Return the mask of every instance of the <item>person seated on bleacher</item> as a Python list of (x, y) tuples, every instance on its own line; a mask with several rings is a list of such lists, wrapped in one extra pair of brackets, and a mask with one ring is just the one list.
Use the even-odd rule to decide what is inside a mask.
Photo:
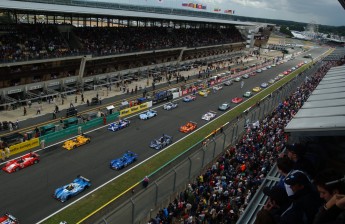
[(313, 182), (317, 189), (320, 195), (320, 198), (324, 199), (325, 203), (324, 206), (321, 206), (316, 216), (313, 224), (334, 223), (345, 223), (339, 221), (340, 215), (345, 211), (341, 208), (336, 205), (337, 198), (341, 198), (341, 195), (345, 195), (345, 181), (340, 181), (344, 176), (340, 173), (335, 170), (331, 169), (326, 169), (318, 174), (315, 178)]

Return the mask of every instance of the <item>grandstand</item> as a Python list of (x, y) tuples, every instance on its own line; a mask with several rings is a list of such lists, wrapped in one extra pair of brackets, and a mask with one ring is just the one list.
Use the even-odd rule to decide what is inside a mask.
[[(0, 2), (1, 14), (0, 40), (2, 44), (0, 51), (0, 73), (10, 75), (0, 77), (0, 87), (3, 91), (1, 95), (0, 108), (6, 110), (24, 105), (29, 101), (33, 102), (44, 100), (48, 97), (62, 96), (73, 92), (94, 89), (100, 86), (120, 85), (135, 79), (152, 77), (153, 69), (163, 63), (167, 66), (189, 63), (209, 56), (229, 54), (250, 47), (252, 35), (247, 35), (254, 23), (235, 21), (232, 15), (196, 12), (139, 6), (134, 9), (132, 6), (106, 3), (85, 2), (81, 5), (73, 1), (52, 7), (50, 0), (44, 1), (26, 1), (25, 6), (21, 7), (11, 1), (4, 1)], [(128, 17), (130, 11), (135, 11), (135, 17)], [(261, 24), (256, 27), (266, 27), (268, 24)], [(67, 8), (70, 13), (62, 13)], [(104, 7), (115, 9), (110, 11)], [(82, 10), (84, 14), (77, 14)], [(95, 7), (92, 11), (90, 7)], [(240, 25), (241, 29), (236, 28)]]

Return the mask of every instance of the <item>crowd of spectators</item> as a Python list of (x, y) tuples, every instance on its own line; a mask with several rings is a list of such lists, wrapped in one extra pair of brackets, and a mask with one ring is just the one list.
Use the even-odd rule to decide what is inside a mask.
[[(296, 150), (302, 148), (288, 143), (288, 137), (284, 132), (284, 128), (297, 112), (326, 73), (334, 64), (326, 63), (311, 77), (307, 79), (294, 93), (281, 102), (275, 110), (256, 125), (250, 125), (236, 145), (230, 147), (202, 174), (194, 181), (172, 202), (165, 208), (161, 209), (155, 217), (149, 220), (149, 224), (184, 223), (203, 223), (207, 224), (216, 223), (235, 223), (241, 215), (271, 169), (276, 163), (285, 164), (285, 168), (279, 167), (286, 172), (281, 171), (282, 177), (281, 182), (275, 187), (264, 191), (268, 196), (277, 195), (275, 204), (269, 199), (266, 205), (259, 213), (256, 223), (263, 223), (267, 224), (274, 223), (311, 223), (322, 203), (315, 189), (311, 184), (306, 184), (315, 174), (314, 170), (322, 166), (314, 161), (308, 160), (309, 164)], [(328, 211), (329, 206), (337, 204), (335, 198), (323, 209)], [(295, 210), (290, 210), (284, 214), (283, 219), (281, 215), (286, 209), (290, 208), (292, 201)], [(320, 177), (320, 190), (326, 181)], [(320, 215), (319, 220), (325, 219), (329, 213)], [(335, 209), (339, 213), (345, 210)], [(283, 156), (284, 151), (288, 151), (287, 155)], [(295, 183), (306, 185), (301, 187)], [(285, 187), (290, 185), (290, 191)], [(336, 192), (343, 193), (345, 189)], [(339, 207), (345, 208), (345, 203)], [(289, 197), (286, 193), (291, 192)], [(284, 162), (279, 160), (288, 160)], [(297, 173), (295, 169), (299, 169)]]
[(44, 24), (18, 24), (16, 25), (11, 25), (5, 26), (4, 24), (1, 28), (2, 33), (0, 36), (0, 61), (17, 61), (37, 59), (55, 57), (60, 57), (72, 53), (67, 43), (59, 31), (58, 32), (57, 26)]
[(186, 46), (191, 47), (195, 47), (218, 44), (239, 42), (243, 40), (238, 30), (234, 27), (226, 29), (217, 29), (202, 28), (194, 29), (190, 28), (186, 29), (178, 29), (163, 27), (73, 27), (68, 35), (59, 31), (58, 25), (48, 24), (12, 24), (10, 25), (2, 25), (0, 28), (2, 33), (0, 36), (0, 61), (6, 61), (6, 62), (58, 57), (76, 54), (82, 54), (105, 55), (148, 50), (153, 50)]
[(195, 47), (218, 44), (238, 42), (242, 41), (240, 33), (235, 29), (224, 29), (220, 30), (210, 29), (177, 29), (162, 27), (134, 27), (110, 28), (98, 27), (100, 28), (81, 27), (77, 27), (73, 30), (82, 43), (82, 47), (81, 51), (102, 55), (138, 51), (171, 48), (188, 46), (189, 47)]

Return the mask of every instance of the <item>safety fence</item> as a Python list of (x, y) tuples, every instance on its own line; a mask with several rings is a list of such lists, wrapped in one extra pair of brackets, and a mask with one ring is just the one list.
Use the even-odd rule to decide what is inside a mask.
[(120, 114), (119, 112), (115, 112), (115, 113), (107, 115), (105, 118), (105, 122), (103, 117), (95, 118), (95, 119), (88, 121), (84, 123), (81, 123), (77, 125), (52, 133), (39, 137), (40, 141), (41, 144), (45, 144), (52, 143), (59, 141), (59, 140), (68, 138), (85, 132), (89, 130), (93, 129), (102, 125), (104, 125), (104, 122), (109, 123), (117, 120)]
[[(246, 110), (241, 116), (234, 120), (229, 122), (218, 132), (214, 135), (211, 134), (207, 139), (202, 139), (192, 147), (185, 151), (186, 156), (181, 156), (173, 162), (169, 163), (169, 170), (161, 168), (162, 172), (158, 172), (159, 175), (155, 174), (158, 178), (145, 189), (139, 193), (134, 195), (128, 200), (109, 213), (104, 216), (96, 223), (147, 223), (147, 220), (156, 215), (161, 208), (165, 207), (177, 197), (182, 190), (186, 189), (186, 184), (192, 181), (198, 176), (228, 147), (236, 143), (240, 136), (242, 136), (246, 129), (246, 125), (249, 125), (257, 121), (262, 119), (269, 114), (286, 98), (299, 86), (305, 81), (307, 77), (315, 73), (320, 66), (320, 63), (310, 69), (303, 72), (271, 94), (268, 95), (259, 102)], [(170, 168), (171, 163), (178, 164)]]

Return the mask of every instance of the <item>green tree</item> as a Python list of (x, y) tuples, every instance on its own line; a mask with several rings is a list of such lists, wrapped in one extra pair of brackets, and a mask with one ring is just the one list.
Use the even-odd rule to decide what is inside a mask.
[(282, 25), (280, 28), (280, 32), (289, 36), (290, 37), (292, 37), (293, 36), (291, 32), (287, 26)]

